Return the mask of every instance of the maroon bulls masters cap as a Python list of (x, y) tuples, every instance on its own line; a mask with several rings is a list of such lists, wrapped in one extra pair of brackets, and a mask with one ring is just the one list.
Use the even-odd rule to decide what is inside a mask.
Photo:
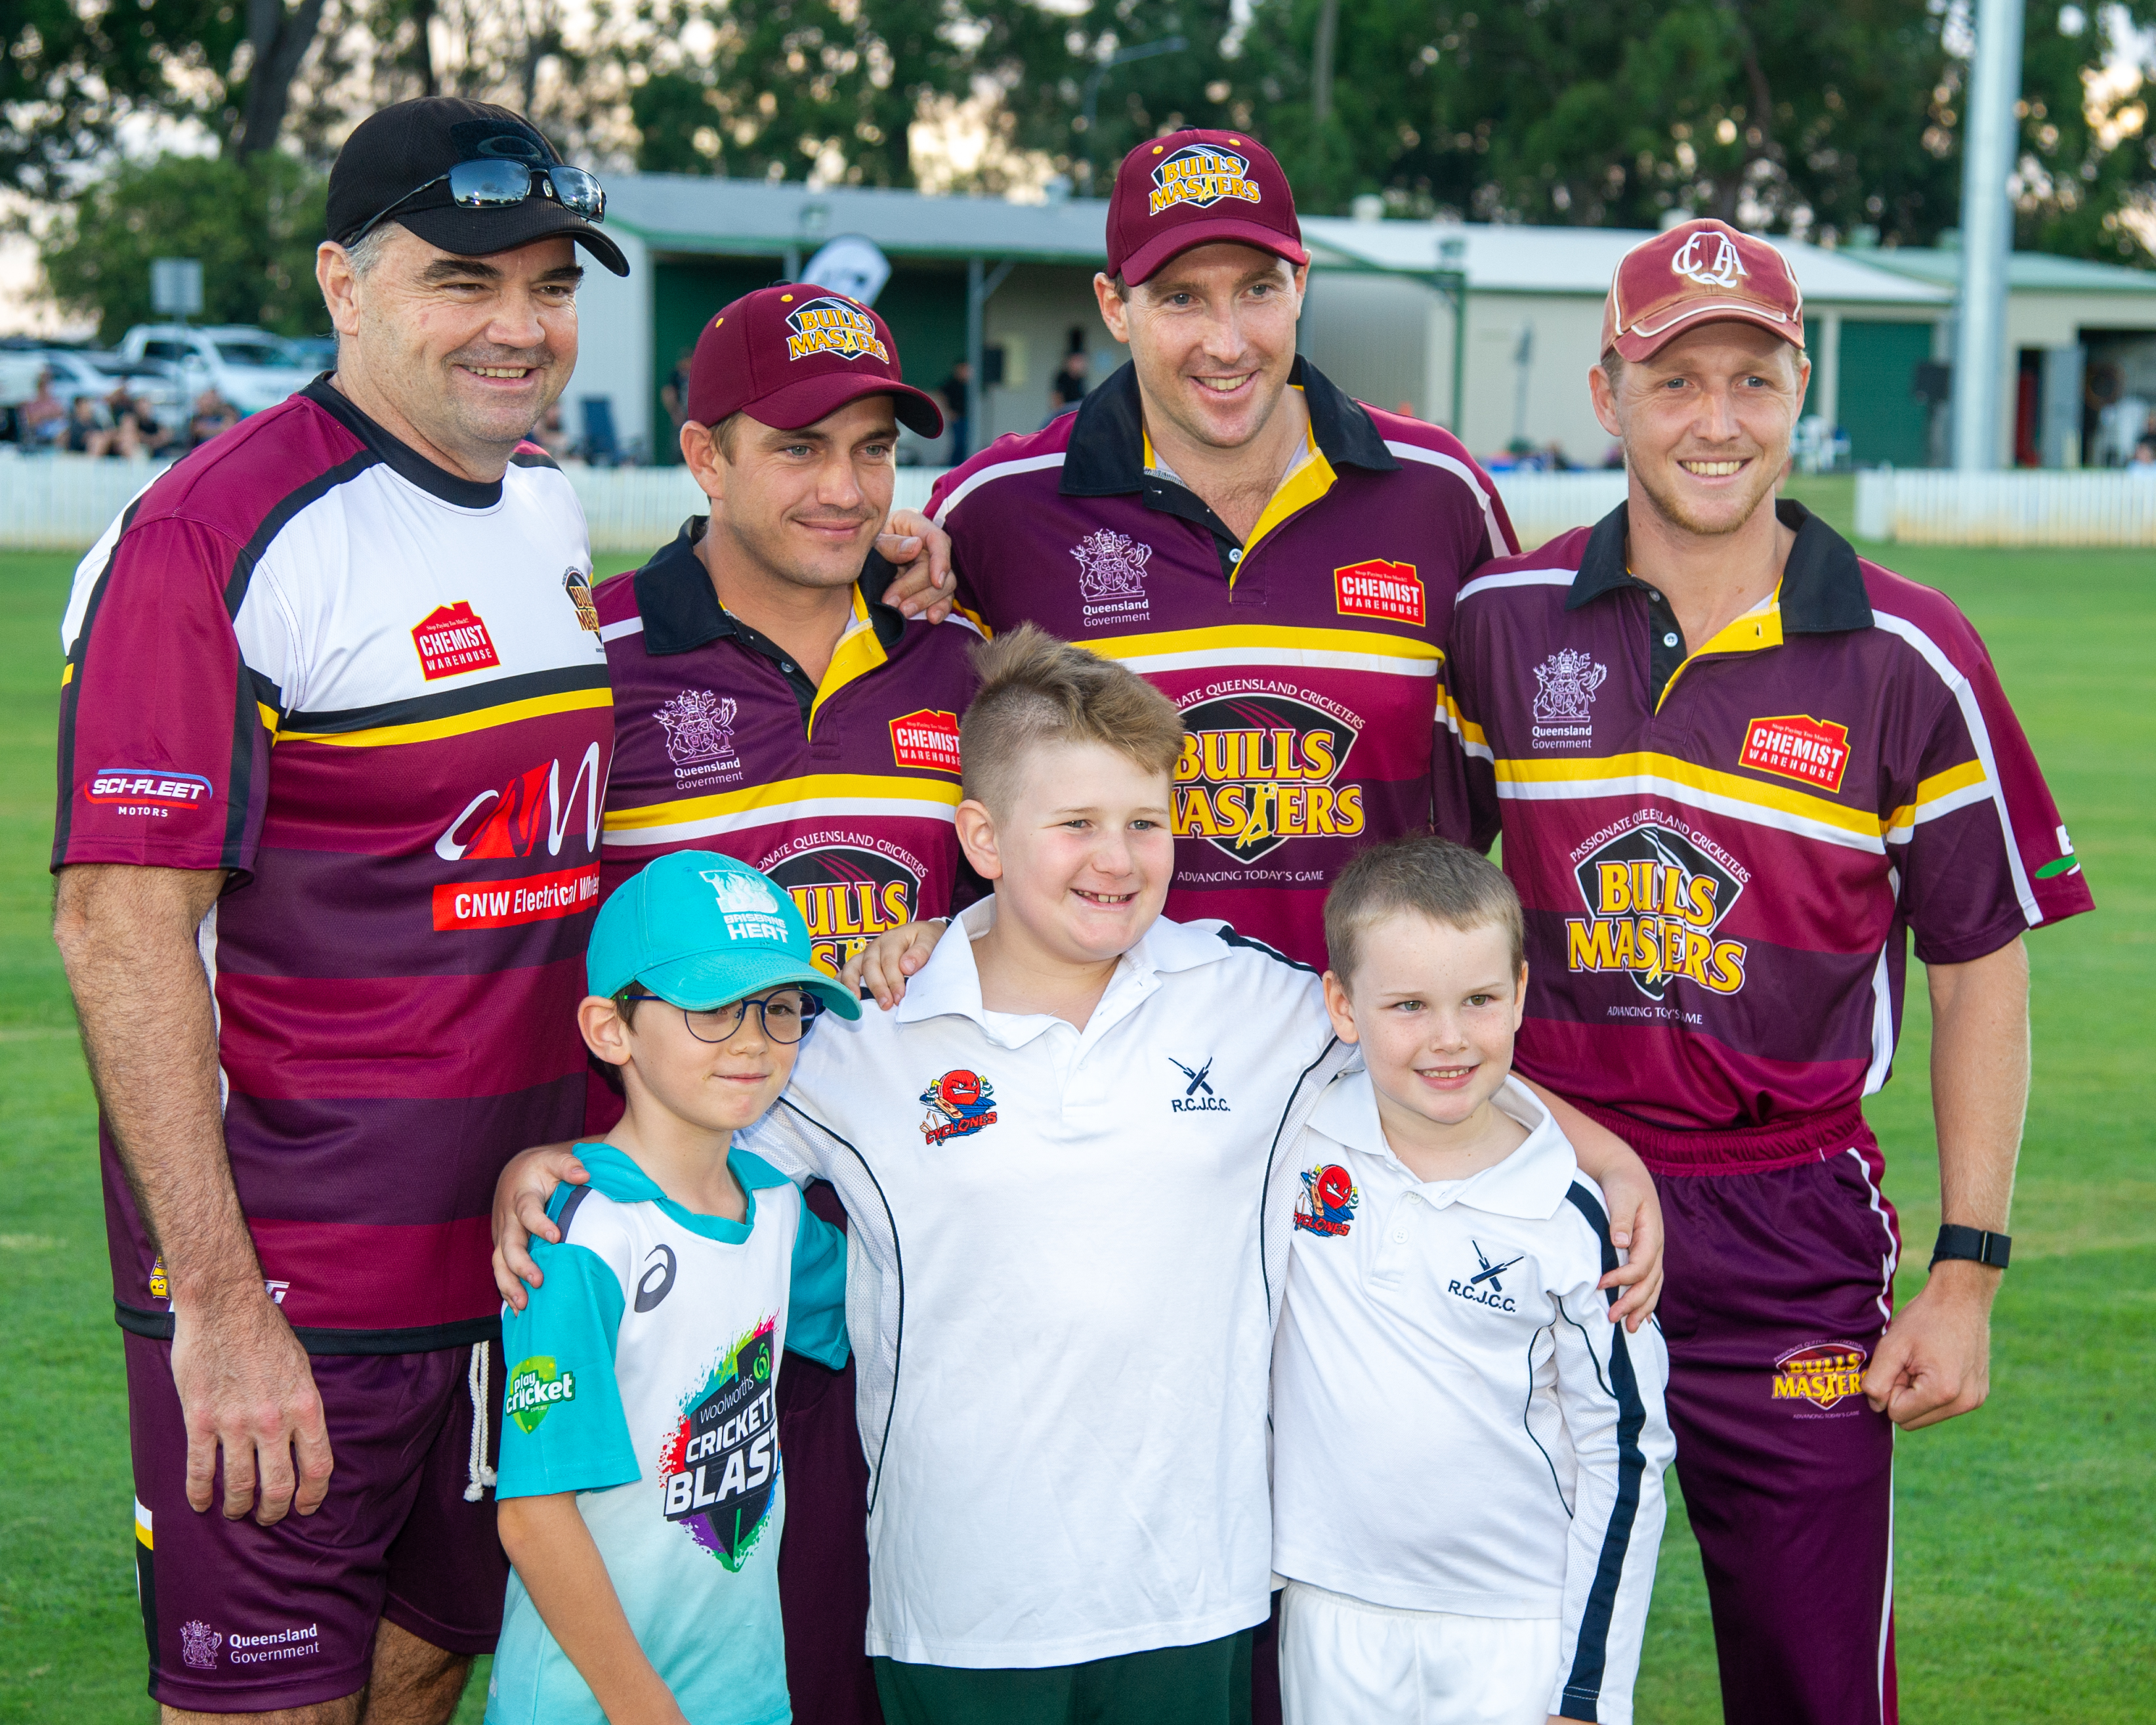
[(1202, 244), (1224, 241), (1250, 245), (1300, 265), (1308, 262), (1286, 177), (1270, 152), (1244, 134), (1193, 129), (1142, 143), (1127, 154), (1117, 172), (1107, 218), (1107, 273), (1131, 283), (1144, 281), (1177, 254)]
[(1801, 350), (1804, 341), (1801, 291), (1788, 262), (1775, 247), (1714, 219), (1686, 222), (1632, 248), (1620, 262), (1605, 305), (1601, 352), (1616, 351), (1626, 362), (1645, 362), (1679, 334), (1700, 322), (1734, 319), (1763, 326)]
[(941, 435), (943, 418), (933, 398), (903, 382), (898, 351), (889, 328), (873, 311), (850, 297), (808, 284), (787, 284), (760, 289), (731, 303), (713, 317), (701, 335), (693, 354), (685, 407), (688, 418), (709, 427), (740, 411), (775, 429), (796, 429), (810, 425), (855, 399), (876, 393), (890, 395), (898, 420), (925, 438)]

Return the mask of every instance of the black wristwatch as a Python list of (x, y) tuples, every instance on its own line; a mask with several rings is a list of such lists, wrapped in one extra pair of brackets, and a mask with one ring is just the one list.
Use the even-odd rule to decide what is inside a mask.
[(1934, 1266), (1942, 1260), (1971, 1260), (2004, 1271), (2009, 1265), (2011, 1242), (2010, 1235), (1954, 1224), (1942, 1225), (1931, 1262)]

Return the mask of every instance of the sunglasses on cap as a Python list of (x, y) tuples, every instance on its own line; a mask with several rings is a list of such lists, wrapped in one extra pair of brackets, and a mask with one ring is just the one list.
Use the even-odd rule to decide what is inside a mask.
[(545, 195), (573, 214), (595, 223), (603, 221), (606, 198), (598, 179), (584, 170), (558, 163), (535, 167), (509, 159), (484, 159), (463, 162), (401, 196), (365, 223), (344, 244), (352, 247), (413, 198), (446, 181), (454, 205), (472, 210), (511, 208), (536, 195)]

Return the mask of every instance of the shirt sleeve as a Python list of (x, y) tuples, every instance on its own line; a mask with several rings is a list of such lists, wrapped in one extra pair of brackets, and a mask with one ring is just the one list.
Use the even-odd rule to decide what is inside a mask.
[(1929, 667), (1912, 679), (1928, 697), (1910, 706), (1906, 737), (1888, 739), (1890, 808), (1883, 811), (1889, 850), (1902, 881), (1902, 906), (1914, 935), (1916, 955), (1927, 963), (1960, 963), (1987, 956), (2029, 928), (2091, 910), (2093, 901), (2049, 788), (1982, 642), (1957, 611), (1941, 619), (1881, 618)]
[(791, 1266), (786, 1348), (835, 1370), (844, 1368), (850, 1356), (845, 1307), (847, 1244), (844, 1234), (815, 1214), (803, 1199)]
[[(234, 617), (247, 596), (245, 552), (217, 531), (192, 521), (163, 517), (133, 528), (125, 515), (79, 568), (64, 625), (54, 867), (95, 863), (244, 871), (252, 865), (267, 796), (270, 747), (281, 698), (274, 667), (249, 665)], [(268, 598), (249, 608), (250, 624), (283, 640), (287, 633)]]
[(1666, 1511), (1663, 1476), (1676, 1452), (1664, 1405), (1668, 1361), (1659, 1326), (1650, 1321), (1635, 1335), (1607, 1317), (1610, 1296), (1594, 1285), (1618, 1261), (1600, 1199), (1584, 1181), (1573, 1187), (1568, 1207), (1585, 1224), (1567, 1230), (1577, 1245), (1549, 1290), (1558, 1311), (1553, 1329), (1558, 1400), (1578, 1467), (1565, 1569), (1558, 1673), (1548, 1710), (1552, 1716), (1631, 1725), (1632, 1700)]
[(586, 1246), (534, 1240), (531, 1250), (545, 1277), (521, 1312), (504, 1308), (502, 1352), (506, 1378), (496, 1500), (594, 1490), (633, 1482), (641, 1476), (613, 1369), (617, 1336), (624, 1304), (620, 1281), (611, 1266)]

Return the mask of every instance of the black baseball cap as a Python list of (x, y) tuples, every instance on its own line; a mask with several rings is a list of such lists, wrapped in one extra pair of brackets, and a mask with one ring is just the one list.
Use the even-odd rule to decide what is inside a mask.
[(630, 273), (619, 246), (600, 229), (536, 188), (521, 203), (494, 208), (469, 208), (453, 203), (448, 182), (429, 185), (462, 162), (491, 159), (516, 161), (536, 169), (559, 163), (562, 158), (534, 126), (507, 108), (455, 97), (413, 99), (377, 111), (354, 130), (341, 149), (331, 172), (327, 199), (327, 236), (344, 244), (393, 206), (393, 218), (432, 244), (462, 256), (485, 256), (557, 234), (571, 238), (618, 276)]

